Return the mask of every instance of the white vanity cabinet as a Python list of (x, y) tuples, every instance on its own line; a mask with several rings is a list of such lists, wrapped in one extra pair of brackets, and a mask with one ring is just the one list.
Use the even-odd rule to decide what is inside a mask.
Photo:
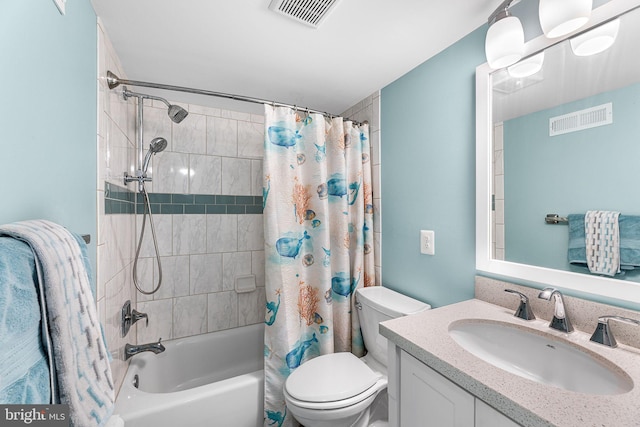
[(389, 356), (395, 358), (394, 362), (390, 363), (389, 377), (390, 427), (519, 427), (519, 425), (486, 404), (407, 353), (390, 344)]

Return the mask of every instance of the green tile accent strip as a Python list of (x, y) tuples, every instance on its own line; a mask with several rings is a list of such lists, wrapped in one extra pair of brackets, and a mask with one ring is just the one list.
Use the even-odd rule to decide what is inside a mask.
[[(190, 194), (149, 193), (152, 214), (263, 214), (262, 196)], [(144, 199), (142, 194), (133, 192), (125, 188), (109, 183), (105, 183), (105, 214), (140, 214), (144, 212)]]

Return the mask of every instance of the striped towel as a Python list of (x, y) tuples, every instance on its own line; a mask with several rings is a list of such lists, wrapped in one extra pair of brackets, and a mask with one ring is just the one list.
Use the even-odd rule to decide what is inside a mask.
[(35, 255), (43, 322), (48, 322), (48, 336), (44, 340), (45, 349), (49, 354), (54, 394), (57, 388), (58, 396), (52, 403), (69, 404), (71, 425), (75, 427), (104, 426), (113, 411), (115, 395), (110, 366), (105, 344), (101, 333), (95, 304), (91, 291), (90, 282), (78, 242), (72, 234), (60, 225), (44, 220), (34, 220), (14, 223), (0, 226), (0, 235), (7, 235), (27, 243)]
[(613, 276), (620, 272), (620, 243), (619, 224), (618, 220), (620, 213), (608, 211), (586, 211), (585, 218), (586, 256), (588, 269), (591, 273), (609, 276)]

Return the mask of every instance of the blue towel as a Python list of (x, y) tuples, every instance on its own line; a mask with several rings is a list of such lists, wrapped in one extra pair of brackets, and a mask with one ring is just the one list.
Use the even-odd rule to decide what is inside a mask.
[(78, 243), (78, 239), (62, 227), (49, 221), (38, 220), (8, 224), (0, 227), (0, 235), (10, 236), (27, 243), (35, 256), (38, 289), (43, 323), (47, 322), (48, 340), (44, 337), (45, 350), (54, 362), (49, 364), (50, 371), (55, 372), (52, 393), (58, 392), (58, 396), (53, 396), (52, 403), (69, 403), (71, 426), (78, 427), (103, 426), (109, 418), (113, 410), (115, 395), (108, 356), (99, 325), (89, 277), (85, 267), (86, 259)]
[(619, 221), (620, 237), (620, 257), (621, 269), (631, 270), (636, 267), (640, 267), (640, 216), (620, 215)]
[(51, 404), (51, 390), (49, 364), (42, 345), (41, 314), (36, 284), (37, 280), (34, 255), (26, 243), (7, 237), (0, 237), (0, 404)]
[[(630, 215), (619, 215), (620, 248), (620, 266), (621, 270), (632, 270), (637, 267), (640, 267), (640, 216)], [(584, 219), (584, 214), (570, 214), (568, 217), (569, 237), (568, 248), (568, 260), (571, 264), (584, 267), (587, 267)]]

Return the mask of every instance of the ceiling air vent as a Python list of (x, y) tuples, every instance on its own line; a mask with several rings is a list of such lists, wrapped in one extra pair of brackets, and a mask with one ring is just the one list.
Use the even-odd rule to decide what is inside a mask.
[(318, 27), (335, 7), (340, 0), (272, 0), (269, 6), (270, 9), (282, 15), (286, 16), (299, 22), (314, 28)]
[(559, 116), (553, 117), (549, 119), (549, 131), (550, 136), (554, 136), (582, 130), (605, 125), (613, 123), (612, 103), (609, 103)]

